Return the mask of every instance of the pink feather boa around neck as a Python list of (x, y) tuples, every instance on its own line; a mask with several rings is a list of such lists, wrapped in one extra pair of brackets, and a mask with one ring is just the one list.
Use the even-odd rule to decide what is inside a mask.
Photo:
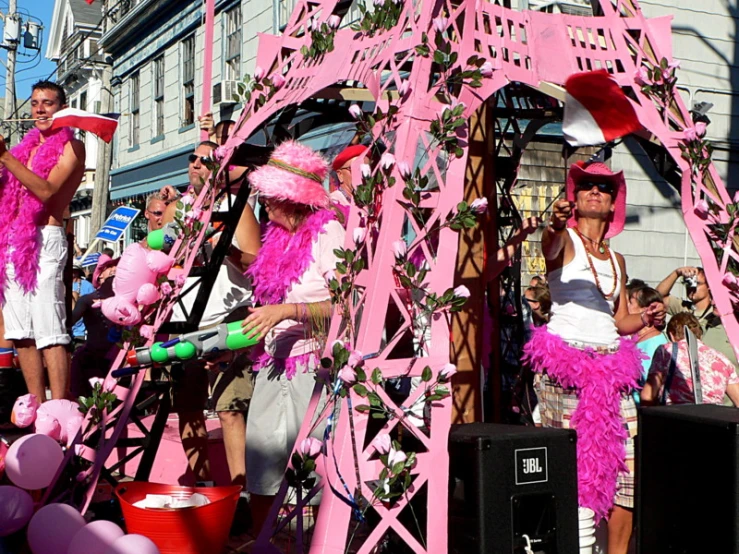
[[(0, 176), (0, 302), (5, 302), (6, 266), (9, 258), (14, 267), (16, 280), (26, 294), (36, 290), (39, 267), (40, 235), (38, 229), (47, 217), (43, 203), (21, 183), (13, 174), (6, 170)], [(64, 128), (45, 137), (44, 143), (40, 142), (41, 132), (34, 128), (28, 132), (20, 143), (11, 149), (11, 154), (26, 167), (32, 151), (38, 146), (32, 162), (31, 170), (41, 178), (47, 179), (52, 169), (56, 166), (64, 151), (65, 145), (74, 137), (72, 129)]]
[(313, 243), (328, 222), (336, 218), (334, 211), (323, 209), (310, 214), (294, 233), (279, 225), (270, 222), (262, 246), (256, 259), (245, 273), (253, 279), (255, 298), (262, 304), (272, 305), (282, 303), (293, 285), (298, 282), (313, 260), (311, 251)]
[(596, 521), (609, 516), (617, 489), (618, 474), (627, 471), (625, 460), (625, 442), (628, 436), (621, 414), (621, 398), (638, 387), (643, 353), (637, 348), (635, 339), (619, 338), (619, 350), (610, 354), (600, 354), (591, 349), (580, 350), (569, 345), (560, 337), (551, 333), (543, 326), (534, 329), (531, 340), (524, 346), (523, 360), (529, 363), (534, 371), (545, 374), (565, 389), (574, 389), (579, 400), (569, 426), (577, 431), (578, 494), (580, 506), (592, 509), (595, 513)]
[[(252, 278), (254, 295), (258, 302), (264, 305), (273, 305), (283, 303), (292, 286), (298, 282), (313, 261), (312, 251), (313, 243), (329, 221), (336, 219), (336, 215), (331, 209), (323, 209), (310, 214), (294, 234), (278, 224), (269, 223), (262, 247), (255, 261), (245, 273)], [(262, 349), (254, 350), (254, 360), (253, 371), (258, 371), (270, 364), (279, 372), (284, 372), (287, 379), (291, 380), (300, 366), (306, 371), (317, 363), (317, 356), (312, 352), (283, 359), (274, 357)]]

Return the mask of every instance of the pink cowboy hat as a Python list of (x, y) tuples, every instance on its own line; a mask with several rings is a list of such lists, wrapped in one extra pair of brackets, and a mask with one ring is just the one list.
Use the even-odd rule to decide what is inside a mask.
[(327, 208), (329, 204), (329, 197), (323, 183), (328, 171), (328, 163), (322, 156), (310, 148), (295, 141), (286, 141), (279, 145), (272, 154), (269, 161), (249, 175), (249, 180), (252, 185), (262, 196), (320, 208)]
[[(611, 238), (623, 231), (626, 217), (626, 184), (623, 172), (613, 173), (608, 166), (601, 162), (594, 162), (587, 164), (580, 161), (571, 166), (567, 176), (566, 187), (566, 198), (571, 201), (575, 201), (575, 185), (582, 180), (591, 180), (595, 182), (609, 182), (613, 184), (615, 192), (614, 211), (609, 222), (604, 238)], [(568, 227), (576, 227), (576, 222), (574, 211), (567, 223)]]
[(109, 256), (105, 254), (101, 254), (98, 260), (97, 265), (93, 273), (92, 283), (95, 289), (100, 288), (100, 277), (103, 271), (108, 268), (117, 265), (121, 258), (116, 258), (114, 259)]

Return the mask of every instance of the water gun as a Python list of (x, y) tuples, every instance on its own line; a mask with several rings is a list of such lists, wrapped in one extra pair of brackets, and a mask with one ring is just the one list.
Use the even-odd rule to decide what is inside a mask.
[(166, 223), (161, 229), (159, 229), (152, 231), (148, 234), (146, 239), (148, 247), (153, 250), (163, 251), (164, 253), (168, 253), (171, 249), (178, 237), (178, 231), (174, 222)]
[(157, 363), (164, 364), (173, 361), (183, 361), (222, 351), (234, 351), (255, 345), (259, 340), (242, 332), (242, 321), (221, 324), (211, 329), (187, 333), (165, 342), (158, 342), (149, 347), (142, 347), (129, 351), (127, 355), (127, 361), (130, 367), (120, 369), (113, 372), (113, 377), (121, 377), (137, 371), (143, 367)]

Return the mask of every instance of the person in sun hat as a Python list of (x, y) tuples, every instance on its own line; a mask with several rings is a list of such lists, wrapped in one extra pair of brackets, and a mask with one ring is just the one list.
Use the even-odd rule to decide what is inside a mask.
[(259, 304), (244, 321), (243, 333), (264, 338), (264, 351), (255, 362), (256, 379), (252, 403), (247, 422), (247, 485), (250, 492), (255, 529), (260, 528), (280, 487), (291, 451), (307, 410), (315, 383), (314, 373), (319, 363), (322, 341), (331, 311), (331, 301), (326, 275), (333, 275), (338, 260), (333, 250), (343, 247), (345, 231), (337, 219), (323, 184), (328, 172), (328, 163), (317, 153), (296, 141), (286, 141), (275, 149), (268, 163), (248, 176), (270, 218), (261, 250), (247, 272), (253, 279), (255, 297)]
[[(95, 289), (93, 285), (84, 278), (84, 270), (80, 262), (76, 261), (73, 264), (72, 275), (73, 279), (72, 284), (72, 307), (73, 309), (80, 297), (92, 293)], [(71, 331), (74, 348), (79, 346), (86, 340), (86, 329), (83, 321), (78, 321), (72, 325)]]
[(115, 274), (115, 268), (121, 258), (113, 258), (109, 255), (104, 253), (98, 258), (98, 262), (93, 273), (92, 284), (96, 290), (98, 289), (106, 279)]
[(631, 336), (646, 326), (664, 322), (664, 305), (655, 303), (639, 313), (629, 314), (625, 283), (626, 270), (623, 256), (611, 250), (607, 240), (623, 231), (626, 211), (626, 183), (622, 172), (614, 173), (603, 162), (572, 164), (567, 175), (566, 198), (555, 202), (552, 215), (542, 237), (542, 251), (545, 258), (552, 303), (550, 323), (533, 329), (531, 340), (524, 346), (524, 358), (538, 374), (536, 384), (543, 427), (573, 428), (577, 431), (578, 491), (580, 505), (595, 512), (596, 519), (609, 518), (608, 553), (626, 554), (632, 529), (633, 501), (633, 438), (636, 432), (636, 410), (632, 394), (641, 374), (641, 354)]

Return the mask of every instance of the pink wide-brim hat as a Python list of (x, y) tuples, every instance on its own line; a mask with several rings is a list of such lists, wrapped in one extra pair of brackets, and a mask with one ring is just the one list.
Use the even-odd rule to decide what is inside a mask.
[(103, 271), (109, 267), (117, 265), (121, 258), (112, 258), (105, 254), (101, 254), (98, 260), (97, 265), (93, 273), (92, 283), (95, 289), (100, 288), (100, 277)]
[(249, 175), (249, 180), (253, 187), (264, 197), (277, 199), (318, 208), (329, 208), (329, 196), (323, 184), (328, 171), (328, 163), (322, 156), (310, 148), (292, 140), (281, 143), (273, 152), (268, 163), (260, 167)]
[[(575, 201), (575, 184), (582, 180), (592, 179), (597, 182), (609, 182), (613, 184), (616, 192), (614, 203), (614, 211), (608, 223), (604, 239), (613, 238), (624, 230), (626, 215), (626, 184), (623, 172), (613, 173), (607, 165), (601, 162), (593, 162), (589, 164), (576, 163), (570, 166), (566, 182), (566, 196), (568, 200)], [(568, 227), (576, 227), (576, 222), (574, 211), (567, 223)]]

